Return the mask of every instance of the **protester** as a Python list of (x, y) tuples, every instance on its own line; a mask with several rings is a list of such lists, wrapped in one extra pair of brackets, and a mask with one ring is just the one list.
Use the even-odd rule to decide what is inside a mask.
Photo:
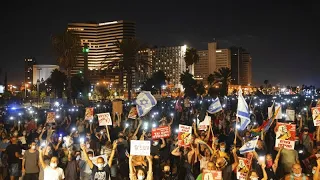
[(22, 162), (22, 172), (25, 173), (24, 178), (24, 180), (31, 180), (38, 179), (39, 177), (39, 168), (38, 163), (39, 165), (39, 153), (36, 149), (36, 144), (35, 142), (31, 142), (29, 146), (29, 150), (25, 151), (24, 156)]

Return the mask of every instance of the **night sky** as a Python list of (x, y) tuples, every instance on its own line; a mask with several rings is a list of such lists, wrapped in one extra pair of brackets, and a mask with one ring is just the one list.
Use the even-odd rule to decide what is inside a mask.
[(284, 3), (271, 4), (266, 1), (241, 1), (237, 0), (231, 1), (135, 1), (112, 1), (106, 0), (100, 1), (80, 0), (74, 1), (66, 0), (64, 1), (41, 1), (1, 2), (0, 8), (1, 20), (1, 66), (4, 71), (8, 71), (9, 82), (23, 82), (23, 76), (24, 58), (30, 56), (35, 57), (40, 64), (55, 64), (55, 58), (50, 41), (51, 34), (60, 33), (65, 30), (68, 22), (84, 22), (91, 21), (104, 22), (116, 20), (130, 20), (136, 22), (137, 37), (142, 41), (151, 45), (164, 46), (170, 46), (187, 44), (200, 50), (206, 49), (207, 43), (216, 38), (220, 48), (226, 48), (233, 45), (241, 46), (249, 51), (253, 59), (253, 85), (261, 85), (266, 78), (273, 84), (290, 85), (313, 84), (320, 87), (319, 69), (320, 65), (320, 17), (319, 4), (303, 1), (280, 1)]

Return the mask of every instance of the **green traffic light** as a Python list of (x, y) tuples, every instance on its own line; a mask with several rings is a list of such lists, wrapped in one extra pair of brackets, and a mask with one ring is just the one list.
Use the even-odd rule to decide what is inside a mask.
[(83, 48), (83, 52), (86, 53), (90, 52), (89, 51), (89, 48)]

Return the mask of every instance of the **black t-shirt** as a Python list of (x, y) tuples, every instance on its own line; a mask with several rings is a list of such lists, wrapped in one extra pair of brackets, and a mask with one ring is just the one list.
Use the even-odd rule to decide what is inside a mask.
[(6, 154), (8, 154), (8, 162), (9, 164), (18, 163), (20, 162), (19, 158), (16, 157), (15, 154), (17, 151), (20, 155), (21, 153), (21, 147), (19, 145), (15, 144), (9, 144), (11, 145), (7, 146), (6, 150)]
[(110, 168), (108, 164), (101, 170), (100, 171), (96, 165), (93, 165), (92, 172), (92, 176), (93, 180), (109, 180), (110, 174)]
[(232, 176), (232, 165), (229, 165), (225, 167), (222, 171), (222, 176), (224, 180), (227, 179), (225, 180), (233, 179), (231, 178)]

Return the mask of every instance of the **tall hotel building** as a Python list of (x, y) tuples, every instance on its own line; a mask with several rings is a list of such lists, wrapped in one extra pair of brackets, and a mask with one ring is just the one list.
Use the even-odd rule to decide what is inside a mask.
[(24, 68), (24, 72), (25, 76), (24, 81), (25, 84), (30, 84), (30, 87), (32, 87), (33, 83), (33, 71), (34, 71), (33, 67), (36, 63), (36, 62), (35, 58), (25, 58), (24, 63), (25, 63)]
[[(185, 44), (184, 46), (166, 47), (162, 47), (153, 49), (152, 53), (152, 57), (153, 71), (156, 72), (160, 70), (164, 71), (166, 77), (170, 79), (170, 83), (172, 83), (175, 87), (176, 88), (180, 88), (182, 87), (180, 81), (180, 74), (187, 70), (186, 64), (184, 58), (186, 51), (187, 47)], [(189, 73), (194, 74), (194, 69), (193, 65), (189, 67)]]
[[(105, 67), (104, 64), (108, 62), (121, 61), (122, 57), (122, 54), (118, 53), (118, 49), (114, 44), (119, 40), (135, 37), (135, 22), (126, 21), (120, 20), (122, 21), (116, 21), (100, 23), (68, 23), (68, 31), (71, 31), (79, 36), (81, 40), (81, 45), (88, 44), (89, 51), (88, 56), (88, 60), (89, 78), (92, 83), (97, 82), (101, 80), (106, 81), (116, 86), (114, 87), (125, 88), (126, 86), (126, 78), (125, 73), (121, 72), (118, 67)], [(83, 54), (79, 54), (77, 58), (77, 62), (76, 66), (72, 70), (72, 74), (76, 74), (84, 68), (84, 58)]]

